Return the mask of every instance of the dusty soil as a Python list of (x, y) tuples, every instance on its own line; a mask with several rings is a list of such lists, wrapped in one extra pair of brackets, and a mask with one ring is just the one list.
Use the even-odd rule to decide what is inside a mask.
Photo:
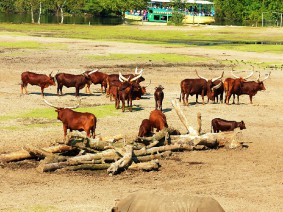
[[(196, 114), (201, 111), (203, 123), (203, 132), (209, 132), (211, 119), (217, 117), (236, 121), (244, 120), (247, 128), (243, 133), (245, 140), (251, 142), (248, 148), (237, 150), (222, 149), (206, 151), (182, 152), (175, 153), (172, 157), (161, 161), (160, 172), (135, 172), (127, 171), (112, 177), (108, 176), (105, 171), (99, 171), (39, 173), (35, 170), (37, 162), (25, 161), (0, 166), (0, 209), (6, 211), (20, 210), (25, 211), (37, 210), (46, 211), (109, 211), (117, 199), (139, 190), (173, 194), (186, 194), (202, 196), (211, 196), (218, 200), (226, 211), (283, 211), (283, 156), (282, 152), (283, 144), (282, 130), (283, 126), (283, 88), (282, 84), (283, 74), (281, 69), (273, 70), (270, 79), (265, 81), (266, 91), (258, 93), (254, 99), (254, 104), (249, 104), (248, 96), (240, 96), (241, 105), (211, 104), (193, 104), (195, 97), (189, 98), (191, 105), (182, 107), (191, 125), (196, 127)], [(278, 54), (267, 54), (250, 52), (244, 53), (231, 50), (210, 50), (199, 48), (169, 48), (139, 44), (111, 42), (104, 42), (38, 37), (4, 35), (0, 35), (0, 42), (13, 41), (36, 41), (46, 45), (41, 49), (18, 49), (0, 48), (0, 97), (1, 101), (0, 108), (1, 113), (0, 126), (0, 153), (18, 150), (27, 145), (46, 147), (57, 141), (61, 141), (63, 136), (62, 126), (56, 118), (52, 121), (32, 117), (23, 119), (19, 115), (35, 108), (47, 108), (40, 95), (40, 87), (28, 86), (30, 95), (20, 96), (20, 74), (26, 70), (47, 74), (53, 72), (81, 73), (88, 67), (98, 67), (106, 73), (132, 73), (137, 65), (144, 68), (145, 85), (151, 78), (151, 84), (148, 88), (148, 95), (141, 100), (134, 102), (135, 107), (132, 113), (127, 111), (119, 116), (98, 119), (97, 132), (104, 136), (111, 136), (122, 133), (128, 139), (135, 138), (141, 121), (149, 116), (150, 111), (154, 109), (154, 101), (152, 95), (156, 86), (160, 84), (165, 87), (165, 99), (163, 108), (169, 124), (185, 134), (185, 130), (171, 106), (170, 100), (179, 97), (180, 90), (179, 83), (183, 78), (195, 78), (195, 69), (208, 78), (219, 76), (224, 71), (224, 78), (230, 77), (230, 68), (219, 66), (219, 60), (232, 60), (277, 63), (283, 61), (283, 56)], [(196, 56), (205, 54), (209, 60), (203, 63), (191, 63), (185, 66), (176, 64), (156, 64), (154, 60), (144, 64), (110, 61), (92, 62), (86, 55), (106, 55), (110, 53), (177, 53)], [(56, 97), (56, 87), (50, 87), (45, 90), (49, 102), (74, 105), (74, 88), (64, 89), (66, 96)], [(89, 95), (83, 94), (82, 107), (100, 104), (110, 104), (109, 99), (97, 92), (99, 86), (92, 85), (93, 94)], [(2, 116), (17, 116), (20, 118), (2, 118)], [(52, 44), (65, 46), (60, 49)], [(35, 123), (39, 124), (35, 127), (27, 127)], [(238, 74), (246, 75), (245, 71)]]

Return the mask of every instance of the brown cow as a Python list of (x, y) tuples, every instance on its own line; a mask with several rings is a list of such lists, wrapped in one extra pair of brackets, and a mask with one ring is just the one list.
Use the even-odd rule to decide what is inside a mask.
[(60, 91), (60, 95), (64, 94), (62, 92), (63, 85), (64, 86), (68, 87), (67, 88), (71, 87), (75, 87), (76, 88), (76, 92), (75, 95), (78, 96), (79, 96), (79, 90), (85, 87), (86, 84), (89, 83), (91, 74), (97, 71), (98, 70), (94, 70), (94, 71), (87, 73), (84, 72), (84, 73), (78, 75), (63, 73), (59, 73), (55, 75), (55, 78), (57, 82), (57, 95), (59, 95), (59, 91)]
[(119, 75), (119, 79), (122, 83), (118, 88), (118, 94), (116, 98), (115, 99), (115, 106), (118, 110), (120, 101), (122, 102), (122, 110), (124, 113), (125, 109), (125, 102), (127, 99), (127, 104), (130, 112), (132, 112), (132, 107), (133, 93), (134, 89), (133, 84), (140, 76), (141, 78), (141, 74), (133, 78), (129, 78), (131, 77), (125, 78), (120, 72)]
[(90, 86), (92, 82), (94, 85), (99, 84), (101, 85), (101, 93), (103, 93), (103, 89), (104, 87), (104, 92), (106, 92), (106, 87), (107, 87), (106, 83), (106, 79), (108, 76), (108, 74), (101, 72), (97, 71), (91, 74), (89, 74), (93, 71), (86, 71), (85, 73), (89, 75), (90, 79), (86, 85), (86, 93), (91, 93), (90, 90)]
[(189, 95), (196, 95), (196, 103), (198, 103), (198, 95), (201, 95), (202, 97), (202, 102), (204, 105), (204, 96), (206, 95), (207, 89), (207, 85), (206, 80), (202, 79), (183, 79), (180, 84), (181, 90), (180, 97), (179, 101), (183, 100), (183, 104), (187, 106), (188, 104), (189, 106), (188, 99)]
[[(250, 78), (253, 74), (253, 70), (248, 76), (244, 78), (236, 76), (233, 72), (233, 68), (231, 71), (231, 74), (237, 79), (230, 78), (226, 78), (224, 82), (225, 99), (225, 103), (228, 104), (232, 94), (233, 94), (233, 104), (235, 104), (235, 94), (239, 95), (241, 92), (241, 83), (246, 81), (246, 79)], [(239, 103), (239, 97), (238, 99), (238, 105)]]
[(62, 121), (63, 125), (64, 133), (64, 140), (66, 140), (67, 131), (69, 128), (72, 133), (72, 130), (85, 131), (88, 137), (92, 137), (95, 138), (95, 132), (97, 120), (95, 116), (96, 115), (86, 112), (85, 113), (73, 111), (72, 109), (79, 108), (79, 103), (77, 106), (73, 107), (67, 107), (61, 108), (63, 107), (57, 107), (53, 105), (46, 100), (44, 99), (45, 103), (50, 106), (56, 108), (57, 115), (57, 119), (61, 121)]
[(211, 122), (211, 131), (212, 133), (212, 128), (214, 133), (218, 133), (220, 131), (232, 131), (236, 128), (238, 127), (241, 129), (239, 130), (246, 129), (244, 121), (239, 122), (233, 121), (229, 121), (219, 118), (214, 118)]
[(152, 130), (152, 132), (155, 127), (156, 129), (157, 133), (158, 132), (164, 128), (168, 128), (167, 119), (166, 121), (166, 116), (159, 110), (154, 110), (152, 111), (151, 112), (149, 118)]
[(21, 75), (21, 94), (23, 94), (23, 89), (25, 89), (25, 93), (28, 94), (27, 87), (28, 84), (35, 85), (37, 85), (41, 87), (41, 95), (44, 96), (44, 88), (46, 88), (50, 86), (51, 85), (55, 86), (56, 85), (55, 82), (54, 77), (52, 77), (52, 71), (48, 76), (44, 74), (39, 74), (26, 71), (28, 72), (23, 72)]
[(155, 102), (155, 109), (157, 110), (161, 110), (162, 112), (162, 103), (164, 98), (164, 94), (163, 89), (164, 89), (160, 84), (159, 86), (155, 88), (154, 96)]
[(206, 80), (207, 84), (206, 89), (207, 87), (207, 91), (208, 103), (210, 99), (211, 100), (215, 103), (215, 98), (217, 98), (217, 103), (218, 101), (218, 97), (220, 94), (220, 99), (221, 103), (223, 101), (223, 97), (224, 87), (222, 82), (221, 80), (222, 76), (223, 78), (224, 72), (218, 77), (211, 79), (210, 80), (199, 75), (197, 71), (196, 72), (197, 76), (202, 79)]
[(151, 127), (150, 120), (148, 119), (144, 119), (141, 124), (139, 130), (138, 136), (141, 137), (150, 136), (152, 128), (151, 130)]
[(249, 95), (251, 105), (253, 103), (252, 101), (252, 97), (255, 96), (258, 91), (266, 90), (264, 85), (263, 82), (264, 80), (268, 79), (271, 73), (271, 72), (261, 81), (259, 80), (260, 76), (260, 72), (258, 79), (255, 81), (253, 81), (241, 82), (240, 91), (237, 95), (238, 102), (239, 104), (239, 96), (244, 94)]

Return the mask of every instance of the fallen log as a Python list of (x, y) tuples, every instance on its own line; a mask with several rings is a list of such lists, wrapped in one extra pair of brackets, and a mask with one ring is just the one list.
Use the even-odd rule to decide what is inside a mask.
[[(43, 156), (39, 153), (37, 155), (34, 151), (35, 154), (32, 153), (32, 151), (30, 152), (24, 149), (22, 149), (22, 150), (14, 152), (3, 154), (0, 155), (0, 162), (8, 162), (17, 161), (21, 160), (34, 158), (39, 155)], [(51, 153), (58, 153), (67, 152), (73, 150), (74, 148), (70, 146), (64, 145), (59, 145), (57, 146), (53, 146), (45, 148), (42, 148), (42, 152), (43, 151)], [(38, 151), (40, 151), (39, 148)]]
[(115, 162), (111, 164), (111, 166), (107, 169), (107, 173), (110, 175), (113, 175), (118, 173), (121, 169), (126, 168), (127, 168), (132, 161), (133, 150), (133, 146), (129, 145), (128, 145), (125, 147), (126, 151), (125, 155), (122, 158)]

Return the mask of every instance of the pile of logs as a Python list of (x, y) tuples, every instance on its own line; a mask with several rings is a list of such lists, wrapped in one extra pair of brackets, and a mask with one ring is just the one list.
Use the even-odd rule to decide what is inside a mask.
[(242, 133), (238, 131), (233, 132), (211, 133), (201, 134), (201, 115), (198, 113), (198, 129), (196, 130), (187, 124), (187, 120), (182, 111), (177, 101), (173, 100), (172, 104), (181, 121), (187, 129), (188, 133), (183, 135), (177, 135), (176, 130), (172, 128), (165, 128), (151, 137), (142, 138), (138, 137), (132, 141), (126, 142), (121, 134), (112, 138), (101, 138), (91, 139), (81, 134), (77, 135), (70, 134), (67, 140), (67, 144), (61, 144), (45, 148), (36, 148), (27, 146), (19, 151), (0, 155), (0, 163), (4, 163), (28, 159), (35, 159), (40, 160), (37, 170), (41, 172), (49, 172), (57, 170), (67, 171), (84, 170), (107, 170), (108, 175), (113, 175), (128, 169), (131, 170), (141, 170), (145, 171), (158, 170), (160, 166), (159, 159), (169, 157), (173, 151), (184, 151), (201, 150), (224, 147), (231, 148), (243, 147)]

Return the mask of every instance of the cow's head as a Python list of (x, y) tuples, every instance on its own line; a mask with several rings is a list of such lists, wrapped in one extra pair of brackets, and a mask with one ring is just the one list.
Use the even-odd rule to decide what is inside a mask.
[(271, 72), (270, 71), (267, 75), (266, 73), (266, 77), (262, 80), (260, 82), (259, 78), (260, 80), (260, 73), (259, 71), (259, 75), (257, 80), (258, 86), (259, 91), (263, 90), (267, 90), (266, 89), (263, 82), (264, 81), (270, 77)]
[(48, 77), (49, 77), (48, 82), (49, 85), (51, 85), (55, 86), (56, 85), (55, 81), (55, 77), (53, 75), (52, 77), (52, 72), (51, 72)]
[(222, 73), (219, 77), (214, 78), (210, 79), (205, 78), (199, 75), (197, 71), (196, 72), (197, 76), (202, 79), (206, 80), (207, 84), (207, 95), (210, 100), (214, 100), (215, 94), (214, 92), (215, 90), (220, 88), (223, 83), (222, 84), (221, 78), (222, 78), (224, 74), (224, 70)]
[(238, 122), (238, 126), (240, 129), (241, 130), (246, 129), (246, 127), (244, 121), (240, 121), (242, 122)]

